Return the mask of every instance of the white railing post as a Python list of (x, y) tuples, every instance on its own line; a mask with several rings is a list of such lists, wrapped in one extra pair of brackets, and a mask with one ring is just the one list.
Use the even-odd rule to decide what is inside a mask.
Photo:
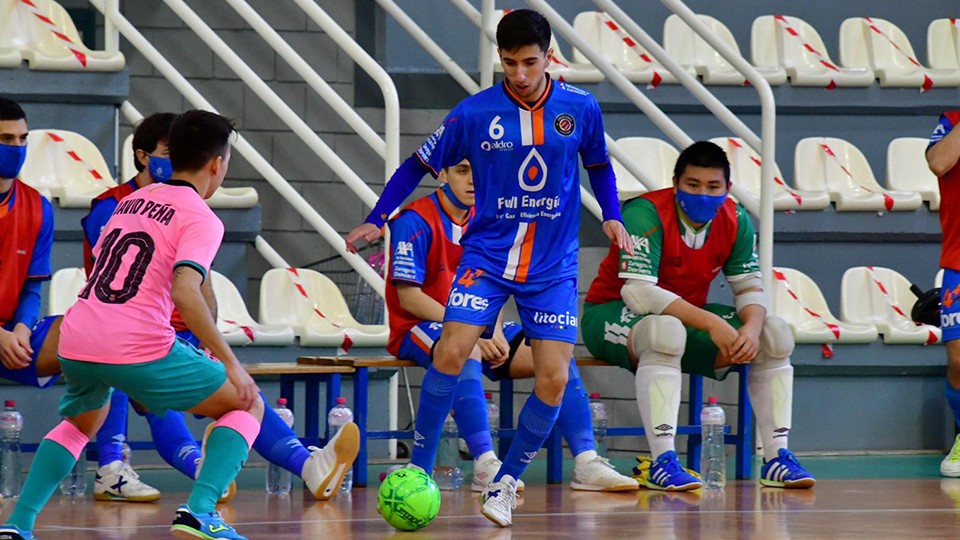
[(257, 235), (254, 244), (257, 250), (272, 267), (277, 268), (290, 268), (292, 267), (261, 235)]
[(492, 86), (494, 78), (494, 67), (493, 50), (495, 45), (495, 41), (490, 39), (485, 31), (481, 30), (491, 26), (495, 4), (495, 0), (482, 0), (480, 28), (479, 68), (480, 72), (480, 87), (484, 89)]
[[(112, 22), (109, 17), (105, 17), (104, 26), (104, 39), (105, 51), (111, 53), (117, 53), (119, 50), (119, 32)], [(119, 0), (106, 0), (106, 5), (105, 9), (110, 12), (114, 12), (119, 13)]]

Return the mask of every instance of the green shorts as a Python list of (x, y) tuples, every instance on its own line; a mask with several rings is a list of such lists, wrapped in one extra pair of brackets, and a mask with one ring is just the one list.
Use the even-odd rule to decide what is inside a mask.
[[(629, 358), (627, 340), (630, 329), (646, 315), (639, 316), (633, 313), (622, 300), (598, 304), (585, 303), (580, 325), (584, 342), (593, 357), (635, 372), (635, 368)], [(687, 327), (687, 338), (685, 351), (681, 361), (681, 368), (684, 373), (695, 374), (721, 381), (730, 370), (724, 368), (719, 374), (714, 366), (719, 351), (707, 332), (698, 329)], [(720, 316), (736, 329), (740, 328), (743, 323), (736, 314), (735, 308), (718, 304), (706, 304), (703, 309)]]
[(225, 366), (191, 345), (178, 338), (167, 355), (157, 360), (133, 364), (108, 364), (59, 358), (67, 388), (61, 400), (59, 412), (62, 417), (73, 417), (86, 412), (102, 408), (110, 400), (113, 388), (118, 388), (156, 414), (163, 415), (166, 410), (186, 411), (192, 409), (218, 390), (227, 379)]

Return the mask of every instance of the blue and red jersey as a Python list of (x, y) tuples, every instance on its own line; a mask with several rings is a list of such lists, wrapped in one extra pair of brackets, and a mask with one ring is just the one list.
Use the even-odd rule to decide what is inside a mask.
[(93, 261), (92, 250), (99, 239), (102, 230), (121, 200), (140, 188), (135, 178), (127, 182), (109, 189), (92, 200), (90, 212), (80, 221), (83, 232), (83, 243), (84, 267), (88, 277), (93, 268)]
[[(955, 270), (960, 270), (960, 213), (960, 162), (938, 179), (941, 203), (939, 214), (942, 233), (942, 246), (940, 262), (940, 267)], [(928, 148), (938, 142), (950, 132), (960, 121), (960, 111), (952, 111), (942, 114), (936, 127), (931, 136)]]
[(15, 178), (11, 188), (0, 201), (0, 328), (13, 322), (17, 311), (21, 293), (27, 280), (48, 280), (51, 274), (50, 257), (53, 240), (54, 219), (52, 205), (34, 189)]

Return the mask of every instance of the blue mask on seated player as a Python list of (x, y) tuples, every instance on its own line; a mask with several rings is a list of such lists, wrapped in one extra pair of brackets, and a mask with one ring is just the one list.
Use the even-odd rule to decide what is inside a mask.
[(449, 183), (444, 183), (441, 185), (441, 189), (448, 199), (452, 203), (458, 208), (462, 210), (467, 210), (471, 207), (464, 204), (457, 198), (452, 189)]
[(19, 175), (26, 157), (26, 146), (20, 146), (0, 144), (0, 178), (15, 178)]
[(149, 173), (154, 180), (158, 182), (164, 183), (172, 178), (173, 172), (171, 161), (167, 158), (150, 155), (148, 163)]
[(718, 195), (700, 195), (688, 193), (679, 189), (678, 188), (676, 197), (680, 207), (686, 216), (694, 223), (700, 224), (709, 222), (715, 217), (719, 209), (725, 202), (728, 194)]

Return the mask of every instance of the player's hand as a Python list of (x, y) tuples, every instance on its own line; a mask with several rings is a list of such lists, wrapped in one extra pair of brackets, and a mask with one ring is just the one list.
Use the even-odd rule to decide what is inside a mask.
[(728, 323), (717, 316), (717, 322), (710, 327), (709, 334), (712, 342), (718, 347), (721, 357), (726, 363), (730, 363), (733, 356), (733, 347), (741, 335)]
[(253, 379), (244, 368), (237, 363), (231, 365), (227, 363), (227, 372), (228, 378), (234, 386), (236, 388), (241, 407), (246, 410), (253, 406), (256, 399), (259, 399), (259, 388)]
[[(24, 348), (20, 341), (20, 337), (15, 333), (0, 329), (0, 362), (8, 369), (21, 369), (29, 365), (31, 361), (31, 354), (28, 348)], [(27, 339), (27, 345), (29, 348), (29, 336)]]
[(731, 362), (734, 364), (743, 364), (750, 363), (757, 355), (759, 348), (759, 342), (760, 328), (753, 328), (752, 326), (744, 325), (738, 331), (738, 338), (734, 343), (731, 350)]
[(612, 243), (616, 245), (623, 250), (629, 255), (634, 255), (633, 244), (629, 235), (620, 221), (616, 220), (607, 220), (602, 223), (602, 229), (604, 233)]
[(488, 362), (492, 367), (496, 367), (502, 364), (508, 359), (509, 353), (509, 345), (503, 332), (502, 328), (498, 328), (494, 333), (491, 339), (480, 339), (478, 345), (481, 351), (483, 360)]
[(363, 246), (358, 246), (357, 242), (361, 239), (365, 240), (368, 244), (373, 242), (380, 238), (381, 232), (380, 228), (370, 223), (364, 223), (353, 229), (346, 237), (346, 247), (349, 253), (355, 253)]
[(13, 329), (13, 333), (17, 338), (20, 345), (22, 346), (31, 356), (34, 352), (30, 343), (30, 339), (32, 335), (32, 329), (22, 323), (18, 323)]

